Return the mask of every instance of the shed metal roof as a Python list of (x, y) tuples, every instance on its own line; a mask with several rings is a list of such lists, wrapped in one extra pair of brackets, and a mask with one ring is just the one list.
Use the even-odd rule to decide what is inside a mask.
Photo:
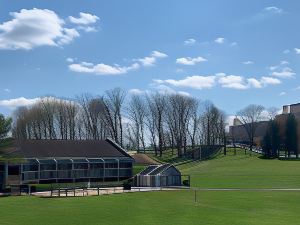
[(154, 176), (156, 175), (160, 175), (165, 171), (171, 167), (173, 167), (179, 172), (172, 164), (163, 164), (159, 165), (151, 165), (147, 167), (137, 175), (150, 175)]

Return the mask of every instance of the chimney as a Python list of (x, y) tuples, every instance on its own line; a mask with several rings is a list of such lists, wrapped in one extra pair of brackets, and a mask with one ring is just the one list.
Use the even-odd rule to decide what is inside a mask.
[(282, 114), (289, 114), (290, 112), (290, 105), (284, 105), (283, 108)]

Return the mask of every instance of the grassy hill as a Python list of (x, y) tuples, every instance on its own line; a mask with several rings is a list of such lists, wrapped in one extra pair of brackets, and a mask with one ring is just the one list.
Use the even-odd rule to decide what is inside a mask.
[(191, 174), (191, 183), (193, 187), (212, 188), (300, 188), (300, 161), (293, 161), (273, 159), (261, 159), (257, 154), (250, 156), (249, 154), (245, 155), (241, 149), (235, 156), (232, 151), (229, 151), (227, 155), (219, 155), (213, 159), (204, 161), (199, 163), (198, 161), (180, 165), (179, 168), (183, 174)]

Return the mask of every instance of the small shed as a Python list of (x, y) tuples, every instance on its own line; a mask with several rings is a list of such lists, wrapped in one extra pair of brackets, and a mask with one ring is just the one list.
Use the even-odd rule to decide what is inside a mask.
[(176, 167), (171, 164), (162, 164), (160, 165), (151, 165), (147, 167), (142, 171), (134, 177), (134, 182), (135, 186), (142, 187), (157, 187), (178, 186), (182, 186), (181, 179), (181, 173)]

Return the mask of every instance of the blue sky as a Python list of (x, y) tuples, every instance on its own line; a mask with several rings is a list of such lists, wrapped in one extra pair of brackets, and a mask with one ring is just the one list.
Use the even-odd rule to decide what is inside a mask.
[(229, 115), (234, 115), (238, 110), (251, 103), (261, 104), (266, 107), (275, 106), (299, 102), (300, 82), (298, 75), (300, 68), (300, 31), (299, 27), (300, 15), (300, 2), (296, 0), (292, 1), (252, 1), (246, 4), (242, 1), (166, 1), (98, 1), (66, 1), (6, 1), (0, 0), (0, 113), (10, 114), (16, 106), (33, 104), (39, 97), (51, 95), (58, 97), (73, 98), (80, 94), (88, 92), (94, 95), (103, 94), (105, 90), (117, 87), (127, 90), (128, 94), (152, 91), (178, 92), (196, 97), (202, 100), (209, 99)]

